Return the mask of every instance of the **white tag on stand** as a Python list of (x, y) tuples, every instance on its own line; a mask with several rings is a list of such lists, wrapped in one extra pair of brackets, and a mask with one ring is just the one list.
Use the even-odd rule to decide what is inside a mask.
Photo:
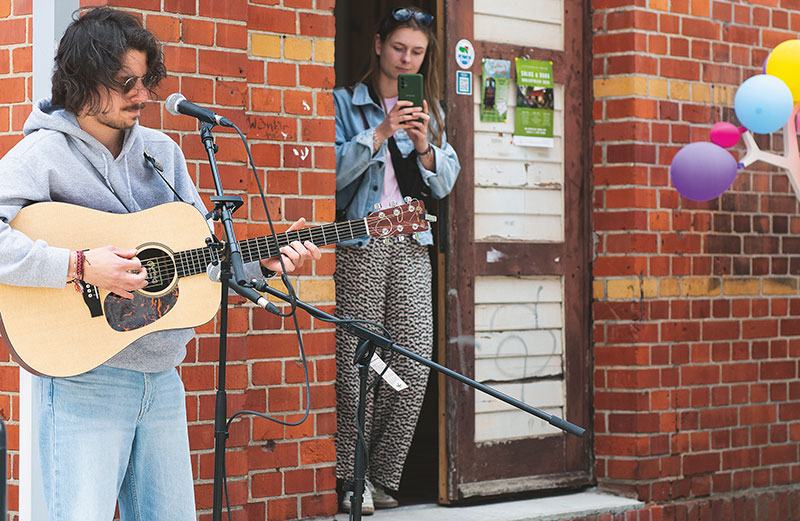
[[(393, 388), (398, 391), (405, 390), (408, 386), (390, 367), (383, 375), (383, 379)], [(380, 375), (386, 367), (385, 363), (375, 351), (370, 363), (370, 367)]]

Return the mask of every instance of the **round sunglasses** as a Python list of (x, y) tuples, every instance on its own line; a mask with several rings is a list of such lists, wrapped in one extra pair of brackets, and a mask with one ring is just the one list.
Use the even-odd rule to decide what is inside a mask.
[(403, 7), (404, 8), (393, 8), (392, 15), (395, 21), (402, 22), (408, 21), (413, 16), (416, 22), (425, 26), (430, 26), (434, 18), (433, 15), (421, 10), (417, 10)]

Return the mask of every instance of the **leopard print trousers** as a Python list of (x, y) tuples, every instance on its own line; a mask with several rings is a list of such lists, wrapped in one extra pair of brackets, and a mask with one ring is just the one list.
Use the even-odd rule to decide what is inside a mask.
[[(432, 356), (433, 328), (431, 285), (431, 267), (428, 248), (407, 239), (401, 242), (394, 238), (387, 243), (373, 239), (366, 248), (337, 246), (335, 275), (337, 316), (367, 319), (386, 326), (394, 343), (427, 358)], [(409, 387), (399, 392), (384, 383), (377, 385), (367, 397), (365, 437), (368, 445), (367, 477), (389, 489), (397, 490), (423, 401), (429, 368), (394, 352), (390, 366)], [(358, 399), (358, 369), (352, 362), (359, 340), (339, 327), (336, 334), (336, 356), (337, 432), (335, 437), (337, 460), (337, 478), (353, 479), (355, 441), (357, 437), (356, 414)], [(369, 370), (370, 382), (378, 378), (377, 372)], [(385, 362), (391, 354), (378, 351)]]

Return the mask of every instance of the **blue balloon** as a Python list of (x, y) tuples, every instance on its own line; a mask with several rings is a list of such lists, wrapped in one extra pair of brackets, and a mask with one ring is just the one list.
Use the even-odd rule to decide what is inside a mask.
[(749, 78), (740, 86), (736, 93), (734, 103), (735, 112), (742, 125), (752, 132), (766, 134), (779, 130), (787, 121), (791, 115), (794, 104), (792, 94), (788, 86), (780, 79), (774, 76), (766, 74), (761, 74)]
[(694, 142), (680, 149), (671, 162), (670, 177), (673, 185), (679, 193), (688, 199), (696, 201), (707, 201), (717, 197), (730, 187), (735, 179), (738, 169), (738, 163), (731, 154), (723, 148), (710, 142)]

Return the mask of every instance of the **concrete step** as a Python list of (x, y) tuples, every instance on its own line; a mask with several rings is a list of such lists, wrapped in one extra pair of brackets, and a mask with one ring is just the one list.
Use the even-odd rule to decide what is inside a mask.
[[(554, 521), (607, 513), (619, 513), (645, 506), (642, 502), (601, 492), (595, 489), (580, 492), (540, 498), (462, 507), (450, 507), (433, 504), (421, 504), (376, 511), (373, 515), (363, 517), (369, 521)], [(335, 521), (348, 521), (348, 514), (340, 513), (335, 516)]]

